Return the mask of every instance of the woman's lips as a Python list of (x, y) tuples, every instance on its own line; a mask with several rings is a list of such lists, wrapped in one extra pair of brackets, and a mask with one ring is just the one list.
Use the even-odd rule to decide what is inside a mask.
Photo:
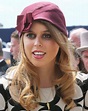
[(46, 53), (42, 51), (33, 51), (35, 52), (31, 52), (33, 53), (33, 57), (37, 59), (42, 59)]

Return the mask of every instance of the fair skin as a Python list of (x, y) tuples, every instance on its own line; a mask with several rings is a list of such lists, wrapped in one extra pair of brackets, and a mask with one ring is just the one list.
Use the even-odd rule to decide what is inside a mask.
[(71, 39), (71, 42), (77, 47), (81, 46), (80, 45), (80, 38), (77, 38), (74, 34)]
[(85, 69), (88, 71), (88, 50), (86, 50), (82, 52), (82, 60), (84, 64)]
[(77, 28), (79, 29), (75, 29), (70, 32), (70, 37), (69, 37), (71, 42), (77, 47), (80, 47), (80, 34), (85, 31), (87, 30), (84, 28)]
[(55, 42), (50, 33), (48, 29), (44, 25), (40, 23), (34, 22), (29, 32), (24, 34), (24, 46), (25, 52), (28, 58), (33, 65), (37, 67), (37, 73), (39, 74), (40, 80), (40, 87), (51, 87), (52, 85), (52, 81), (55, 77), (55, 70), (54, 68), (56, 56), (58, 52), (59, 48), (59, 45)]
[(19, 51), (19, 43), (18, 39), (14, 38), (11, 38), (11, 44), (10, 51), (13, 56), (13, 59), (17, 60)]

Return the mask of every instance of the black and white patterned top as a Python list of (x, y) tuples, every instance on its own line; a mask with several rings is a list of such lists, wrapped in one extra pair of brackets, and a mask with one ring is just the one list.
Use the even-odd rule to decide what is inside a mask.
[[(63, 101), (61, 97), (56, 93), (56, 88), (58, 89), (58, 87), (47, 88), (41, 88), (40, 91), (39, 90), (41, 101), (38, 97), (37, 101), (39, 102), (39, 106), (35, 109), (31, 111), (83, 111), (83, 94), (81, 89), (76, 83), (75, 85), (75, 93), (74, 98), (73, 98), (77, 106), (72, 109), (68, 110), (66, 110), (66, 105)], [(8, 80), (5, 78), (9, 78), (5, 76), (4, 76), (0, 78), (0, 111), (25, 111), (25, 109), (19, 104), (12, 99), (9, 93), (8, 86), (10, 84)], [(12, 79), (12, 76), (11, 77)]]
[(82, 111), (88, 111), (88, 74), (82, 73), (79, 71), (77, 74), (76, 78), (77, 78), (78, 85), (80, 86), (83, 92), (84, 98), (84, 110)]
[(1, 60), (0, 61), (0, 76), (4, 75), (9, 66), (7, 64), (5, 60), (3, 59)]

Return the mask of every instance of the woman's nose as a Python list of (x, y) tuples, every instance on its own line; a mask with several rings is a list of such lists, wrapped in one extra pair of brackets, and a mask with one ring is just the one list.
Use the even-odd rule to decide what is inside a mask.
[(40, 39), (38, 38), (36, 38), (34, 44), (36, 46), (42, 46), (42, 43)]

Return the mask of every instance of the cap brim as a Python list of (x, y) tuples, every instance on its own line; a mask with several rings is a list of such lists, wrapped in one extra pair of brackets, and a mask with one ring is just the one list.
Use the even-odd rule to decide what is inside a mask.
[(80, 47), (76, 49), (76, 52), (81, 56), (82, 51), (88, 50), (88, 46), (83, 46), (85, 47)]

